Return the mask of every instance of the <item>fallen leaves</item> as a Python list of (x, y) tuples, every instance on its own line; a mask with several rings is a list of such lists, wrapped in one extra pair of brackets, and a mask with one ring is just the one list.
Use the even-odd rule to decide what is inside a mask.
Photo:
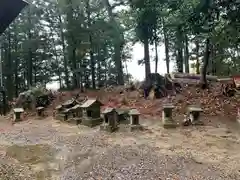
[[(119, 108), (135, 108), (139, 110), (143, 115), (160, 116), (162, 112), (162, 106), (167, 103), (171, 103), (175, 106), (174, 110), (175, 114), (186, 114), (187, 107), (190, 105), (200, 105), (204, 111), (204, 115), (217, 116), (237, 116), (237, 108), (240, 108), (240, 104), (239, 100), (235, 97), (226, 97), (222, 95), (221, 87), (220, 84), (214, 83), (216, 84), (211, 84), (211, 89), (202, 90), (193, 86), (184, 86), (183, 90), (180, 94), (170, 95), (166, 97), (159, 99), (145, 99), (139, 95), (139, 91), (132, 91), (120, 93), (121, 87), (112, 88), (111, 92), (103, 90), (93, 91), (88, 90), (87, 92), (80, 94), (79, 98), (86, 96), (90, 98), (94, 98), (98, 97), (104, 105), (102, 108), (108, 107)], [(76, 91), (56, 93), (56, 97), (52, 104), (47, 108), (46, 112), (50, 112), (48, 114), (50, 117), (56, 106), (73, 97), (73, 94), (79, 93), (79, 90), (74, 90)]]

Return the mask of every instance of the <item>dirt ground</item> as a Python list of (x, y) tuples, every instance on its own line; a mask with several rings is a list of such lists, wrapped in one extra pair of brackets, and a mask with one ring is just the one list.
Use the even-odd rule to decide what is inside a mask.
[(112, 180), (124, 179), (129, 180), (161, 180), (221, 180), (240, 179), (240, 128), (235, 124), (225, 124), (218, 118), (213, 123), (200, 127), (179, 127), (176, 129), (167, 130), (162, 128), (160, 119), (147, 117), (142, 117), (141, 122), (145, 126), (145, 131), (127, 132), (125, 127), (121, 127), (120, 131), (112, 134), (99, 131), (99, 127), (93, 128), (71, 125), (57, 121), (52, 118), (41, 120), (31, 120), (25, 121), (12, 125), (2, 117), (0, 124), (0, 180), (21, 180), (25, 179), (38, 180)]

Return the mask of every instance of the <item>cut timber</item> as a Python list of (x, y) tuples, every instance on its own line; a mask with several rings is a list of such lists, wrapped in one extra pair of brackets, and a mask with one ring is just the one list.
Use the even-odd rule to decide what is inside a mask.
[(218, 80), (217, 81), (221, 83), (232, 83), (233, 81), (233, 79), (231, 78), (218, 78)]
[[(178, 78), (191, 79), (200, 80), (201, 76), (200, 74), (194, 74), (180, 73), (175, 73), (171, 74), (172, 79)], [(217, 78), (219, 77), (215, 76), (208, 75), (206, 76), (207, 80), (212, 81), (216, 81), (219, 79)]]

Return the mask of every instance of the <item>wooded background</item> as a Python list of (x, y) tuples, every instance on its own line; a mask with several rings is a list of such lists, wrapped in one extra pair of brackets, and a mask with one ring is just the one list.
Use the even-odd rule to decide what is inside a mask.
[(122, 85), (132, 77), (127, 71), (127, 62), (131, 60), (131, 53), (133, 45), (137, 42), (141, 42), (144, 46), (144, 58), (138, 62), (145, 65), (145, 71), (146, 77), (150, 72), (150, 66), (149, 45), (154, 45), (156, 51), (155, 58), (155, 72), (157, 72), (158, 56), (156, 48), (163, 44), (165, 48), (165, 58), (167, 70), (169, 74), (169, 62), (173, 60), (176, 64), (176, 72), (189, 72), (189, 62), (192, 61), (197, 74), (202, 73), (202, 81), (206, 83), (205, 74), (228, 76), (240, 72), (239, 49), (240, 26), (239, 22), (240, 18), (240, 3), (236, 0), (150, 0), (116, 0), (112, 1), (106, 0), (29, 0), (30, 5), (24, 9), (20, 15), (1, 37), (1, 58), (3, 65), (3, 78), (9, 99), (17, 95), (22, 91), (38, 84), (45, 84), (53, 80), (56, 76), (61, 88), (78, 88), (84, 83), (93, 88), (101, 86), (105, 83)]

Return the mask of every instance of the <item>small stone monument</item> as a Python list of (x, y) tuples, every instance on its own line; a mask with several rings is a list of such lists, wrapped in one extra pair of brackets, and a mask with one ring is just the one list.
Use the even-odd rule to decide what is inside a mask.
[(44, 115), (44, 107), (38, 107), (36, 108), (38, 117), (43, 117)]
[(118, 123), (123, 124), (129, 124), (129, 117), (128, 119), (129, 115), (129, 110), (127, 109), (116, 109), (116, 110), (118, 114)]
[(175, 107), (171, 104), (167, 104), (163, 106), (162, 118), (163, 122), (163, 127), (166, 128), (175, 128), (177, 127), (177, 123), (173, 120), (172, 115), (172, 111), (174, 108)]
[(203, 112), (202, 108), (194, 106), (190, 106), (189, 108), (188, 106), (188, 117), (192, 125), (203, 125), (203, 123), (200, 119), (200, 113)]
[(81, 105), (79, 104), (76, 105), (71, 108), (72, 109), (73, 117), (82, 117), (82, 112)]
[(137, 130), (142, 130), (143, 128), (139, 123), (139, 118), (140, 114), (138, 110), (136, 109), (132, 109), (129, 111), (130, 121), (130, 131)]
[(118, 114), (116, 110), (117, 109), (111, 108), (106, 108), (102, 113), (104, 117), (104, 121), (102, 125), (100, 126), (100, 130), (111, 132), (113, 132), (117, 130), (118, 128)]
[(15, 108), (14, 110), (13, 108), (14, 114), (14, 122), (17, 122), (23, 120), (21, 119), (21, 115), (24, 111), (24, 109), (22, 108)]
[(67, 121), (71, 112), (71, 111), (70, 107), (69, 109), (64, 109), (61, 114), (62, 115), (62, 119), (59, 120)]
[(82, 110), (82, 125), (89, 126), (89, 127), (93, 127), (101, 124), (103, 120), (102, 119), (100, 116), (100, 108), (103, 104), (99, 101), (96, 99), (90, 99), (88, 100), (80, 106)]
[(60, 105), (55, 108), (57, 111), (56, 115), (56, 119), (65, 121), (68, 120), (68, 119), (73, 117), (72, 108), (73, 107), (77, 104), (77, 101), (73, 99), (69, 100)]
[(70, 123), (77, 125), (81, 123), (82, 111), (81, 106), (78, 104), (74, 106), (71, 108), (71, 115), (72, 117), (68, 120), (66, 120)]

